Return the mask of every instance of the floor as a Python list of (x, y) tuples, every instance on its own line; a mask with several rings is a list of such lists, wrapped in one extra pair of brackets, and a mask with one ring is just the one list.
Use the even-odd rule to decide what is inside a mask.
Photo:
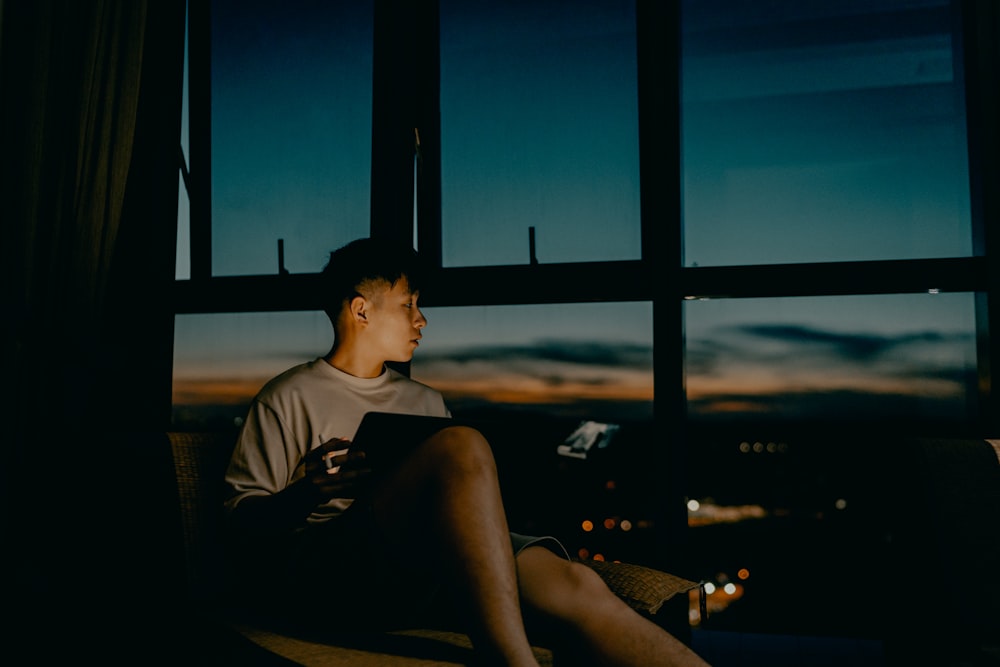
[(705, 630), (694, 630), (692, 638), (692, 648), (714, 667), (884, 667), (882, 642), (877, 640), (828, 637), (816, 637)]

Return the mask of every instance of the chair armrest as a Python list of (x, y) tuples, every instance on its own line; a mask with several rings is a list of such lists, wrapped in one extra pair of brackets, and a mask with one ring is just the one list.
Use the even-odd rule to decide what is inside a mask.
[(651, 615), (656, 613), (666, 601), (678, 594), (683, 593), (699, 588), (701, 584), (655, 569), (630, 563), (587, 560), (579, 561), (595, 570), (604, 580), (610, 589), (634, 609)]

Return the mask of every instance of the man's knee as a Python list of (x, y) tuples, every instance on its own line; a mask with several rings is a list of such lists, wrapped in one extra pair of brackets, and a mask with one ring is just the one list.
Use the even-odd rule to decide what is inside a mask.
[(566, 560), (541, 547), (528, 547), (518, 557), (519, 580), (524, 601), (544, 614), (565, 619), (582, 613), (597, 604), (607, 596), (613, 594), (596, 571), (581, 563)]
[(458, 425), (445, 428), (429, 438), (423, 445), (429, 455), (435, 457), (440, 465), (470, 470), (481, 470), (495, 475), (496, 467), (491, 446), (483, 434), (477, 430), (467, 426)]
[(567, 593), (576, 599), (593, 601), (601, 596), (610, 592), (604, 581), (596, 571), (579, 562), (565, 561), (564, 569), (563, 586)]

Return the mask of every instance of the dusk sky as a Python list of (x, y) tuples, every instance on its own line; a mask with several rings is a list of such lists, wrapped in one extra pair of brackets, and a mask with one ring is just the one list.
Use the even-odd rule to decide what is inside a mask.
[[(683, 118), (684, 263), (689, 266), (783, 262), (968, 256), (971, 248), (963, 108), (955, 84), (949, 29), (899, 22), (873, 27), (865, 17), (886, 3), (766, 3), (715, 0), (684, 3)], [(619, 1), (495, 3), (441, 0), (442, 219), (445, 265), (527, 263), (527, 229), (534, 226), (540, 262), (639, 258), (639, 190), (634, 7)], [(218, 276), (277, 272), (277, 239), (284, 238), (286, 267), (295, 274), (319, 271), (329, 251), (368, 232), (371, 129), (371, 9), (362, 2), (314, 3), (217, 2), (213, 4), (213, 271)], [(834, 397), (872, 406), (867, 396), (910, 397), (961, 416), (975, 362), (972, 295), (929, 295), (692, 302), (685, 304), (689, 400), (695, 412), (789, 412), (834, 409)], [(413, 364), (413, 375), (456, 397), (476, 396), (505, 403), (588, 400), (652, 401), (652, 312), (648, 303), (430, 309), (427, 334)], [(330, 326), (322, 313), (177, 316), (174, 403), (213, 401), (231, 391), (245, 402), (267, 377), (329, 350)], [(178, 277), (188, 276), (186, 211), (182, 205)], [(850, 26), (863, 26), (869, 39), (856, 39)], [(932, 12), (946, 4), (926, 2)]]

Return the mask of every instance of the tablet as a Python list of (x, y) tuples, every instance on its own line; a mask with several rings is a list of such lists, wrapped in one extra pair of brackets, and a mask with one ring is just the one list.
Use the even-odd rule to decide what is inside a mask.
[(443, 428), (459, 424), (450, 417), (442, 417), (373, 411), (365, 414), (356, 432), (351, 445), (351, 450), (357, 451), (362, 450), (366, 452), (366, 462), (371, 468), (374, 474), (385, 472), (401, 461), (416, 446)]

